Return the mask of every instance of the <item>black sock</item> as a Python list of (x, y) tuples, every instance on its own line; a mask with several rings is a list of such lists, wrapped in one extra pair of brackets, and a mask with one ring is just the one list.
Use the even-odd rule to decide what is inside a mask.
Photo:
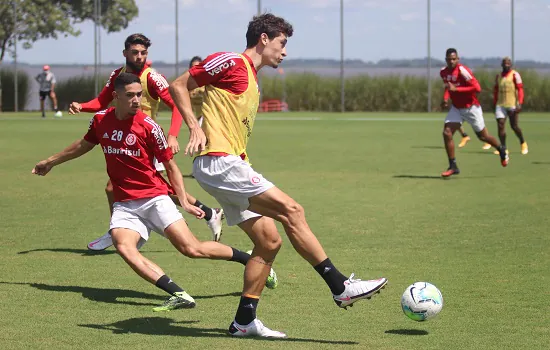
[(173, 295), (177, 292), (183, 292), (184, 290), (171, 280), (167, 275), (163, 275), (156, 281), (155, 286), (156, 286), (161, 289), (170, 294)]
[(462, 137), (468, 137), (468, 135), (465, 131), (463, 134), (462, 132)]
[(232, 251), (233, 249), (233, 254), (229, 261), (232, 261), (241, 263), (242, 265), (246, 265), (251, 256), (251, 255), (247, 253), (231, 247)]
[(520, 145), (524, 143), (525, 143), (525, 141), (522, 135), (520, 138), (519, 136), (520, 144)]
[(201, 209), (205, 212), (205, 215), (204, 219), (208, 221), (212, 218), (213, 211), (214, 210), (210, 208), (202, 203), (197, 199), (195, 203), (193, 205)]
[(240, 302), (238, 308), (235, 318), (235, 321), (240, 325), (247, 325), (251, 323), (256, 317), (256, 311), (259, 300), (259, 298), (254, 298), (243, 296), (241, 296)]
[(343, 274), (339, 272), (337, 268), (333, 265), (329, 258), (326, 259), (314, 267), (314, 268), (321, 276), (329, 287), (333, 294), (338, 295), (344, 292), (345, 288), (344, 283), (347, 279)]
[(453, 159), (449, 159), (449, 168), (456, 169), (457, 167), (456, 158), (451, 158)]

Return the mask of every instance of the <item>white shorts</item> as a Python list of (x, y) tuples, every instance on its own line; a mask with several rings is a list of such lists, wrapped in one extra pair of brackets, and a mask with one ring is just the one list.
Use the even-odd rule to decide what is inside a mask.
[(117, 228), (124, 228), (136, 231), (141, 237), (138, 248), (142, 246), (149, 238), (150, 232), (154, 231), (164, 236), (164, 230), (173, 223), (183, 218), (183, 217), (170, 197), (166, 195), (162, 195), (157, 197), (120, 202), (115, 202), (113, 206), (113, 212), (110, 224), (110, 230)]
[(459, 109), (453, 106), (452, 105), (446, 117), (445, 123), (458, 123), (462, 124), (463, 120), (467, 122), (471, 125), (475, 132), (480, 132), (485, 128), (485, 124), (483, 116), (482, 108), (479, 106), (472, 106), (468, 108), (463, 108)]
[(227, 223), (230, 226), (238, 224), (252, 218), (262, 216), (258, 214), (248, 210), (250, 197), (263, 193), (274, 186), (271, 182), (267, 180), (253, 169), (250, 164), (243, 160), (239, 156), (231, 155), (226, 156), (201, 156), (196, 158), (193, 163), (193, 175), (203, 189), (215, 198), (223, 208)]
[(498, 119), (503, 119), (508, 117), (517, 109), (514, 107), (508, 107), (496, 106), (495, 113), (495, 118)]

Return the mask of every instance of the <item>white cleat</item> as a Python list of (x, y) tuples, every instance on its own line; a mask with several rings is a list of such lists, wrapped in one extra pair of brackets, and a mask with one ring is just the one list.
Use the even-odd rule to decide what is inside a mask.
[(245, 326), (240, 325), (234, 321), (231, 324), (229, 328), (229, 333), (231, 336), (244, 337), (255, 337), (278, 338), (287, 338), (286, 334), (278, 331), (272, 330), (264, 326), (262, 322), (258, 319), (254, 319), (251, 323)]
[(379, 278), (381, 279), (363, 281), (359, 279), (354, 279), (354, 274), (352, 273), (348, 280), (344, 281), (345, 289), (341, 295), (333, 295), (334, 300), (337, 305), (342, 308), (347, 308), (347, 306), (352, 306), (357, 301), (363, 299), (370, 299), (375, 294), (380, 292), (380, 290), (384, 288), (388, 282), (386, 278)]
[(212, 208), (213, 214), (211, 218), (211, 219), (207, 221), (207, 225), (211, 231), (212, 233), (212, 240), (218, 242), (220, 241), (222, 233), (222, 221), (224, 218), (224, 213), (223, 209), (219, 208), (214, 208), (213, 210)]
[(111, 236), (110, 231), (109, 231), (99, 238), (89, 243), (88, 244), (87, 246), (89, 250), (100, 251), (104, 250), (109, 247), (113, 245), (112, 237)]

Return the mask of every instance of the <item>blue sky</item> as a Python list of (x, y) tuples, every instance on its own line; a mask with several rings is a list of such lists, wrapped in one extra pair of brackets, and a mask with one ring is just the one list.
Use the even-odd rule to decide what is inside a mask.
[[(345, 32), (345, 58), (375, 61), (386, 58), (396, 59), (425, 57), (427, 52), (426, 27), (426, 0), (344, 0)], [(511, 48), (510, 0), (431, 0), (432, 56), (442, 58), (447, 47), (456, 47), (462, 56), (470, 57), (509, 56)], [(197, 55), (205, 56), (216, 51), (243, 51), (245, 44), (245, 34), (248, 22), (257, 10), (257, 0), (179, 0), (179, 56), (181, 60)], [(296, 32), (287, 45), (289, 58), (340, 58), (339, 0), (261, 0), (263, 9), (284, 17), (293, 24)], [(102, 32), (102, 62), (123, 62), (121, 51), (125, 37), (133, 32), (142, 32), (152, 40), (153, 45), (150, 50), (150, 59), (175, 62), (175, 0), (136, 0), (139, 10), (139, 15), (124, 32), (109, 34)], [(550, 62), (550, 46), (547, 35), (550, 31), (550, 0), (515, 0), (515, 59), (531, 59)], [(93, 24), (84, 23), (79, 26), (82, 32), (81, 36), (39, 41), (29, 50), (18, 49), (18, 61), (34, 64), (79, 63), (86, 64), (93, 63)]]

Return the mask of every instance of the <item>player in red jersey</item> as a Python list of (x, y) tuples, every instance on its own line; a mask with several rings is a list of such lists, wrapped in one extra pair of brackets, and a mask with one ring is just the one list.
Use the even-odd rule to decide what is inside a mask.
[(467, 121), (471, 125), (479, 139), (484, 142), (488, 143), (499, 151), (502, 166), (507, 167), (509, 160), (505, 146), (499, 144), (497, 140), (489, 134), (484, 122), (482, 110), (476, 95), (482, 90), (479, 83), (469, 68), (459, 63), (459, 57), (456, 49), (450, 47), (446, 52), (446, 58), (447, 66), (441, 69), (440, 75), (445, 85), (445, 90), (442, 105), (443, 108), (448, 108), (449, 104), (449, 97), (453, 102), (445, 120), (443, 134), (444, 142), (449, 162), (449, 168), (440, 174), (443, 178), (460, 173), (455, 156), (455, 148), (453, 138), (454, 133), (461, 127), (463, 121)]
[[(202, 188), (215, 197), (224, 209), (228, 225), (236, 225), (247, 234), (254, 244), (253, 255), (245, 269), (243, 292), (234, 318), (229, 327), (229, 334), (233, 336), (253, 336), (277, 338), (287, 337), (285, 333), (269, 329), (256, 317), (256, 311), (265, 279), (282, 244), (282, 239), (275, 224), (275, 220), (281, 223), (295, 250), (309, 263), (325, 282), (330, 290), (333, 301), (341, 308), (345, 308), (362, 299), (369, 299), (383, 288), (388, 280), (384, 278), (366, 281), (344, 276), (331, 261), (305, 219), (304, 209), (293, 199), (253, 169), (248, 161), (246, 147), (251, 134), (258, 109), (260, 93), (257, 82), (257, 71), (265, 66), (277, 68), (286, 56), (287, 39), (293, 34), (293, 27), (282, 18), (267, 13), (254, 17), (249, 23), (246, 35), (247, 44), (244, 53), (222, 52), (208, 56), (202, 63), (190, 69), (171, 84), (170, 91), (190, 131), (190, 140), (186, 148), (186, 153), (200, 153), (194, 160), (193, 174)], [(205, 86), (205, 94), (202, 106), (203, 122), (200, 128), (193, 111), (189, 92), (199, 86)]]
[[(105, 86), (96, 98), (85, 103), (72, 102), (68, 114), (76, 114), (80, 112), (96, 112), (108, 107), (113, 99), (114, 88), (113, 83), (117, 76), (122, 72), (128, 72), (140, 77), (144, 93), (141, 106), (141, 110), (155, 120), (161, 99), (172, 111), (171, 125), (168, 136), (168, 144), (174, 153), (178, 153), (180, 148), (177, 139), (182, 122), (182, 118), (167, 89), (169, 85), (164, 76), (151, 68), (147, 62), (148, 50), (152, 42), (142, 34), (132, 34), (125, 39), (123, 54), (126, 60), (126, 64), (112, 72)], [(223, 211), (208, 207), (192, 196), (187, 194), (189, 202), (205, 211), (205, 219), (208, 227), (212, 232), (213, 240), (219, 241), (222, 231), (222, 225)], [(91, 250), (104, 250), (113, 244), (108, 230), (104, 235), (88, 243), (87, 247)], [(113, 188), (109, 180), (105, 189), (111, 214), (113, 203)], [(155, 161), (157, 170), (163, 171), (162, 164)]]
[[(184, 219), (168, 195), (175, 193), (185, 211), (199, 218), (204, 217), (204, 211), (188, 202), (181, 173), (173, 158), (173, 152), (168, 146), (162, 129), (154, 120), (140, 110), (142, 91), (141, 82), (136, 75), (128, 73), (120, 73), (114, 81), (114, 96), (117, 106), (98, 113), (92, 118), (88, 131), (84, 137), (76, 141), (64, 150), (36, 164), (31, 173), (44, 176), (55, 166), (84, 155), (99, 144), (104, 154), (109, 177), (113, 185), (114, 205), (110, 225), (110, 229), (114, 244), (118, 252), (125, 261), (138, 275), (171, 295), (164, 305), (153, 310), (164, 311), (195, 306), (195, 300), (170, 279), (159, 266), (141, 255), (138, 248), (147, 241), (152, 230), (156, 231), (167, 238), (177, 250), (187, 257), (234, 261), (245, 265), (250, 258), (248, 254), (217, 242), (208, 241), (204, 242), (199, 241), (188, 228)], [(155, 157), (164, 164), (170, 185), (155, 168), (153, 161)]]

